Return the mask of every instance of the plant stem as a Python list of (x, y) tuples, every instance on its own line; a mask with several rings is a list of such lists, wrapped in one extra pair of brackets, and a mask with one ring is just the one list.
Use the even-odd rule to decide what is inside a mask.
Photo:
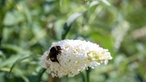
[(87, 81), (85, 82), (90, 82), (90, 72), (91, 70), (88, 66), (88, 70), (86, 70), (86, 79)]
[(42, 68), (39, 73), (37, 80), (39, 82), (41, 82), (42, 75), (43, 75), (46, 70), (47, 69)]
[(82, 82), (85, 82), (85, 77), (83, 73), (84, 72), (81, 72)]

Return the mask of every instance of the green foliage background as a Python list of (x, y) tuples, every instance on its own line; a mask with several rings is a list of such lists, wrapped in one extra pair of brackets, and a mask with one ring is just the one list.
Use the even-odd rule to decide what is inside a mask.
[[(44, 51), (48, 50), (48, 49), (52, 42), (57, 41), (64, 39), (78, 39), (87, 40), (98, 43), (101, 46), (108, 49), (113, 57), (113, 61), (112, 59), (107, 66), (100, 66), (90, 72), (90, 82), (95, 82), (146, 82), (146, 37), (146, 0), (109, 0), (109, 4), (106, 0), (0, 0), (0, 82), (47, 82), (49, 75), (45, 72), (43, 74), (42, 69), (38, 64), (41, 56)], [(76, 81), (78, 82), (82, 82), (82, 73), (76, 76), (71, 78), (64, 77), (60, 79), (60, 82), (72, 82)]]

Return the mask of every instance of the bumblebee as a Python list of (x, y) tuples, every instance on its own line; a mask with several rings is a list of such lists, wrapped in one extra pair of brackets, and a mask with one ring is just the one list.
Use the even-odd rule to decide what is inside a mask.
[(50, 52), (47, 57), (47, 61), (49, 58), (52, 62), (56, 62), (59, 63), (58, 58), (57, 60), (57, 55), (61, 53), (61, 49), (62, 50), (60, 46), (55, 46), (51, 48), (50, 51)]

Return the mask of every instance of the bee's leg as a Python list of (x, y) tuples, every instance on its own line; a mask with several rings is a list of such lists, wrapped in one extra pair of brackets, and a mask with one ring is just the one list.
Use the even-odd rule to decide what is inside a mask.
[(56, 61), (61, 67), (61, 65), (56, 57)]
[(58, 54), (61, 54), (61, 51), (58, 51)]

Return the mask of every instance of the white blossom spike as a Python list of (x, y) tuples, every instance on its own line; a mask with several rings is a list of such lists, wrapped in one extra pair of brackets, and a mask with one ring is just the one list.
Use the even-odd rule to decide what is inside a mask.
[[(46, 51), (43, 55), (41, 59), (40, 64), (43, 68), (46, 68), (48, 73), (52, 75), (52, 77), (60, 77), (67, 76), (72, 77), (78, 74), (89, 67), (93, 68), (101, 64), (102, 63), (108, 63), (108, 60), (111, 60), (112, 58), (110, 54), (107, 49), (104, 49), (98, 45), (94, 43), (88, 42), (90, 41), (73, 40), (61, 40), (63, 41), (56, 42), (52, 44), (48, 51)], [(60, 52), (57, 56), (57, 60), (58, 58), (59, 63), (55, 62), (53, 62), (49, 59), (47, 59), (48, 56), (50, 52), (50, 49), (55, 46), (60, 46), (61, 48), (61, 54)]]

